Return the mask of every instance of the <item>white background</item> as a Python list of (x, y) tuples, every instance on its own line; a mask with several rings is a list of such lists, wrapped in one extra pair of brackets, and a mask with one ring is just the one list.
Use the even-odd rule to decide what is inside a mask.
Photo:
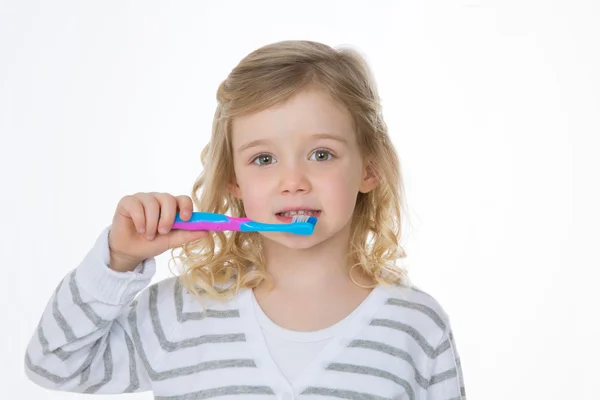
[[(80, 261), (110, 220), (120, 197), (138, 191), (163, 191), (188, 195), (200, 168), (199, 154), (209, 135), (218, 84), (245, 54), (265, 44), (284, 39), (313, 39), (332, 45), (351, 44), (365, 54), (377, 78), (389, 129), (400, 154), (407, 191), (411, 227), (406, 236), (407, 266), (415, 282), (439, 300), (451, 317), (463, 364), (469, 399), (600, 399), (598, 377), (600, 370), (599, 263), (600, 235), (599, 157), (600, 113), (600, 3), (596, 1), (483, 1), (469, 0), (348, 2), (344, 1), (242, 2), (23, 1), (0, 1), (0, 70), (1, 276), (0, 385), (2, 399), (76, 399), (82, 395), (50, 392), (28, 383), (23, 372), (24, 351), (45, 305), (59, 280)], [(169, 276), (167, 254), (159, 257), (159, 279)], [(122, 398), (151, 399), (149, 393)]]

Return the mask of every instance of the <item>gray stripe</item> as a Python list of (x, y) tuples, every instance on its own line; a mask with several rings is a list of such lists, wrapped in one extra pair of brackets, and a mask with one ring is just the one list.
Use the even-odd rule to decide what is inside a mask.
[(463, 397), (465, 397), (464, 390), (465, 392), (464, 385), (464, 378), (462, 369), (461, 362), (457, 349), (452, 329), (449, 332), (449, 338), (450, 346), (452, 347), (455, 359), (456, 366), (459, 383), (461, 387), (461, 393)]
[(373, 319), (370, 324), (372, 326), (376, 326), (385, 327), (405, 332), (415, 340), (426, 354), (428, 356), (431, 358), (435, 358), (435, 350), (419, 332), (414, 328), (408, 325), (395, 321), (387, 319)]
[(155, 371), (150, 364), (147, 356), (143, 348), (139, 331), (137, 324), (136, 308), (132, 308), (128, 317), (129, 324), (131, 325), (134, 346), (149, 376), (152, 380), (159, 381), (168, 379), (180, 376), (191, 375), (202, 371), (229, 368), (256, 368), (256, 365), (252, 359), (240, 359), (218, 360), (205, 362), (185, 367), (175, 368), (170, 370), (159, 372)]
[(229, 386), (227, 387), (223, 387), (211, 389), (185, 394), (172, 396), (156, 396), (155, 400), (198, 400), (229, 395), (275, 395), (271, 388), (264, 386)]
[(94, 385), (87, 388), (84, 393), (88, 393), (92, 394), (97, 392), (100, 388), (108, 383), (112, 379), (113, 371), (113, 367), (112, 354), (111, 350), (110, 341), (111, 333), (109, 332), (106, 339), (107, 344), (104, 353), (103, 357), (104, 365), (104, 375), (103, 379), (99, 383)]
[(45, 356), (49, 354), (54, 354), (63, 361), (70, 357), (76, 351), (66, 351), (61, 348), (56, 348), (53, 352), (49, 348), (49, 343), (44, 333), (42, 326), (41, 327), (42, 322), (40, 321), (37, 331), (38, 339), (42, 347), (42, 354)]
[(391, 400), (386, 398), (369, 394), (351, 391), (346, 390), (334, 389), (318, 387), (309, 387), (300, 394), (305, 395), (318, 395), (334, 397), (353, 400)]
[(415, 285), (409, 282), (404, 282), (402, 283), (396, 283), (394, 286), (410, 290), (424, 294), (429, 295), (420, 289)]
[(125, 337), (126, 345), (128, 353), (129, 361), (129, 365), (130, 385), (125, 389), (124, 393), (132, 393), (139, 389), (140, 385), (139, 378), (137, 370), (137, 364), (134, 351), (133, 343), (130, 337), (126, 334), (123, 336)]
[(154, 332), (158, 339), (161, 347), (166, 351), (171, 352), (185, 348), (194, 347), (202, 344), (211, 343), (221, 343), (242, 342), (246, 341), (245, 335), (240, 333), (234, 334), (212, 335), (206, 335), (175, 342), (169, 341), (166, 337), (160, 321), (158, 306), (158, 285), (156, 284), (149, 289), (149, 300), (151, 320)]
[(77, 340), (77, 338), (74, 333), (72, 329), (58, 308), (58, 294), (63, 284), (64, 278), (58, 285), (54, 294), (52, 306), (52, 310), (54, 318), (56, 322), (63, 332), (67, 342), (73, 342)]
[(77, 370), (69, 376), (65, 377), (58, 376), (43, 368), (34, 364), (33, 363), (28, 353), (26, 354), (25, 361), (26, 365), (30, 370), (38, 375), (43, 377), (56, 384), (63, 384), (83, 373), (87, 367), (88, 369), (91, 363), (96, 356), (100, 348), (101, 340), (97, 340), (94, 344), (90, 352)]
[(88, 365), (88, 367), (84, 369), (80, 376), (80, 386), (82, 386), (86, 383), (90, 376), (91, 372), (91, 369)]
[(418, 370), (411, 355), (404, 351), (399, 349), (379, 342), (363, 340), (355, 340), (350, 343), (348, 347), (369, 349), (387, 354), (401, 359), (407, 362), (413, 369), (416, 382), (422, 387), (426, 389), (429, 385), (429, 382)]
[(452, 348), (455, 367), (441, 373), (431, 376), (429, 384), (432, 385), (454, 378), (458, 378), (458, 384), (460, 387), (460, 396), (454, 398), (459, 400), (465, 398), (465, 391), (461, 367), (461, 363), (456, 353), (454, 340), (451, 330), (448, 335), (449, 339), (445, 340), (435, 351), (436, 357), (448, 350), (448, 349)]
[(436, 311), (431, 308), (421, 304), (399, 299), (395, 298), (391, 298), (387, 300), (386, 304), (391, 305), (412, 309), (420, 312), (424, 314), (430, 318), (435, 322), (438, 327), (444, 331), (446, 330), (446, 324)]
[(451, 369), (443, 372), (439, 374), (433, 375), (430, 380), (430, 385), (433, 385), (444, 381), (453, 378), (457, 376), (457, 371), (455, 367)]
[(201, 320), (208, 317), (213, 318), (234, 318), (239, 317), (239, 310), (216, 310), (208, 309), (203, 312), (183, 312), (183, 290), (182, 285), (179, 279), (175, 279), (175, 284), (174, 297), (176, 308), (177, 321), (184, 322), (188, 320)]
[(451, 344), (449, 340), (446, 340), (438, 346), (439, 347), (435, 349), (434, 354), (434, 358), (436, 358), (443, 353), (448, 350), (451, 346)]
[(89, 304), (85, 303), (82, 299), (77, 284), (75, 276), (78, 270), (75, 270), (70, 276), (69, 282), (69, 286), (71, 293), (73, 301), (83, 312), (94, 325), (98, 329), (104, 328), (110, 325), (111, 321), (102, 319), (92, 308)]
[(429, 294), (424, 291), (420, 289), (415, 286), (407, 286), (407, 288), (414, 291), (431, 297)]
[(415, 393), (409, 382), (393, 374), (383, 370), (370, 367), (348, 364), (336, 363), (332, 363), (325, 369), (336, 371), (353, 373), (378, 377), (392, 381), (403, 387), (410, 400), (415, 400)]
[[(74, 303), (81, 308), (84, 313), (94, 324), (98, 328), (103, 328), (109, 325), (110, 321), (103, 320), (96, 314), (88, 304), (85, 304), (81, 298), (75, 279), (75, 270), (70, 274), (69, 281), (70, 290)], [(58, 299), (58, 294), (64, 282), (64, 278), (55, 289), (52, 306), (54, 319), (63, 332), (68, 343), (83, 339), (76, 337), (70, 325), (59, 310)], [(66, 351), (60, 348), (50, 351), (49, 347), (49, 343), (44, 333), (42, 326), (42, 321), (39, 322), (37, 333), (42, 349), (44, 355), (51, 354), (55, 354), (60, 360), (64, 361), (77, 351)]]

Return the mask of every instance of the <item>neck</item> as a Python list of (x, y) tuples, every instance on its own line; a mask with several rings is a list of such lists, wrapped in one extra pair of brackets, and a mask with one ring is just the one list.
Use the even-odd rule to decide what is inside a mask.
[[(350, 260), (346, 258), (349, 251), (350, 227), (349, 225), (340, 232), (329, 239), (308, 249), (290, 249), (275, 242), (264, 238), (263, 245), (268, 272), (272, 277), (277, 288), (290, 291), (304, 291), (321, 290), (325, 287), (329, 288), (349, 285), (354, 285), (349, 276)], [(357, 280), (357, 270), (355, 269), (352, 276)], [(361, 280), (357, 281), (363, 284)]]

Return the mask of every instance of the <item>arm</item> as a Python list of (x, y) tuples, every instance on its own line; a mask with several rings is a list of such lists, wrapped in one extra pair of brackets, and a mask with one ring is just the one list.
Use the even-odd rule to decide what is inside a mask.
[[(25, 356), (25, 373), (31, 381), (40, 386), (54, 390), (84, 393), (115, 393), (138, 392), (150, 390), (150, 381), (136, 350), (140, 345), (139, 338), (132, 334), (132, 323), (142, 323), (148, 311), (136, 310), (133, 301), (135, 296), (148, 286), (155, 271), (154, 259), (149, 259), (140, 264), (133, 272), (117, 272), (109, 269), (108, 231), (107, 227), (79, 266), (64, 278), (53, 293), (41, 317), (39, 324), (28, 345)], [(134, 319), (129, 318), (133, 312)]]
[(441, 340), (435, 351), (434, 358), (431, 365), (429, 385), (427, 392), (427, 400), (466, 400), (465, 387), (464, 382), (463, 373), (452, 330), (448, 322), (447, 327)]

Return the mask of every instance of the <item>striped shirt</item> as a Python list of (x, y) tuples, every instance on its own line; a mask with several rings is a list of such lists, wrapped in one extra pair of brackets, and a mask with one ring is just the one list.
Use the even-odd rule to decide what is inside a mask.
[(155, 259), (147, 259), (132, 272), (120, 273), (108, 268), (108, 227), (101, 235), (81, 263), (62, 280), (53, 294), (28, 345), (25, 357), (25, 371), (29, 379), (40, 386), (54, 390), (84, 393), (113, 394), (151, 391), (155, 399), (172, 400), (213, 399), (221, 400), (264, 399), (345, 399), (374, 400), (395, 399), (466, 400), (461, 365), (447, 314), (433, 297), (415, 288), (377, 286), (350, 316), (342, 333), (333, 337), (310, 363), (290, 383), (282, 374), (270, 354), (253, 305), (252, 290), (242, 289), (233, 300), (222, 302), (206, 299), (203, 304), (185, 290), (176, 277), (150, 284), (156, 268)]

